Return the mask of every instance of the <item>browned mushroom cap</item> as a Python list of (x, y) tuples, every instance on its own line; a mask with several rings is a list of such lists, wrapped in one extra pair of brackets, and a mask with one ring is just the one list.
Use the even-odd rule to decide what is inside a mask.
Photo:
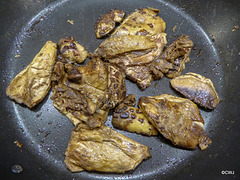
[(73, 62), (82, 63), (89, 55), (89, 54), (85, 49), (84, 47), (80, 45), (76, 40), (75, 42), (73, 37), (66, 37), (68, 38), (64, 38), (60, 39), (60, 40), (58, 44), (60, 53), (67, 59)]
[(194, 73), (190, 73), (190, 72), (175, 78), (170, 81), (172, 87), (186, 97), (192, 100), (196, 103), (203, 107), (211, 109), (215, 109), (218, 104), (219, 104), (220, 100), (217, 93), (211, 80), (201, 75)]
[(114, 29), (117, 21), (118, 22), (122, 22), (124, 18), (125, 14), (125, 12), (117, 9), (113, 10), (112, 10), (107, 13), (99, 18), (95, 25), (95, 34), (97, 38), (101, 38), (112, 32)]

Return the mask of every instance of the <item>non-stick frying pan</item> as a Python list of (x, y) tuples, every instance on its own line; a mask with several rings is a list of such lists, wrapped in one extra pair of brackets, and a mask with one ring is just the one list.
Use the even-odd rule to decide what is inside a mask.
[[(240, 70), (240, 29), (237, 28), (240, 24), (240, 3), (235, 0), (195, 0), (191, 1), (183, 0), (174, 1), (154, 0), (66, 0), (59, 1), (46, 0), (1, 0), (0, 5), (1, 22), (0, 31), (1, 82), (0, 125), (0, 147), (0, 179), (174, 179), (240, 179), (240, 147), (239, 143), (240, 135), (240, 110), (238, 106), (240, 102), (240, 86), (239, 82)], [(70, 121), (54, 108), (50, 99), (51, 92), (38, 106), (31, 110), (21, 105), (15, 103), (6, 97), (5, 91), (12, 78), (28, 65), (47, 40), (57, 42), (61, 37), (72, 36), (90, 52), (94, 51), (102, 41), (95, 38), (94, 31), (94, 25), (99, 16), (115, 8), (121, 9), (129, 13), (137, 9), (149, 6), (160, 9), (159, 15), (166, 21), (167, 27), (166, 31), (169, 44), (179, 36), (183, 34), (189, 35), (196, 46), (192, 51), (190, 63), (186, 64), (186, 68), (182, 73), (191, 72), (202, 74), (212, 80), (221, 99), (219, 106), (213, 111), (200, 108), (201, 113), (205, 121), (205, 130), (214, 143), (206, 151), (194, 150), (187, 150), (175, 147), (160, 135), (156, 137), (148, 137), (118, 130), (125, 135), (137, 141), (150, 147), (152, 158), (144, 161), (133, 171), (120, 174), (89, 172), (72, 173), (66, 169), (64, 162), (64, 154), (73, 126)], [(165, 78), (153, 82), (151, 87), (141, 92), (134, 83), (127, 81), (127, 92), (135, 94), (137, 99), (142, 96), (156, 95), (166, 93), (180, 96), (169, 86), (169, 79)], [(20, 165), (23, 169), (22, 173), (16, 174), (16, 165)], [(111, 127), (111, 114), (105, 124)], [(74, 25), (66, 22), (73, 19)], [(21, 148), (17, 146), (17, 142), (22, 144)]]

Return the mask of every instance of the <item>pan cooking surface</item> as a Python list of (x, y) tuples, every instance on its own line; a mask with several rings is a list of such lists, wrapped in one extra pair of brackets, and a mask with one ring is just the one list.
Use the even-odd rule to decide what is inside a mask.
[[(136, 9), (150, 6), (154, 8), (160, 9), (159, 15), (166, 22), (167, 28), (166, 30), (168, 43), (169, 44), (179, 36), (183, 34), (189, 35), (191, 39), (196, 45), (196, 49), (191, 52), (190, 60), (182, 74), (189, 72), (194, 72), (203, 75), (212, 80), (219, 95), (220, 99), (223, 95), (223, 71), (220, 65), (221, 61), (214, 46), (212, 41), (198, 23), (191, 18), (187, 13), (164, 1), (141, 1), (137, 0), (127, 1), (99, 1), (87, 0), (83, 1), (73, 0), (66, 0), (55, 3), (44, 9), (35, 16), (20, 30), (13, 43), (11, 48), (8, 52), (9, 59), (6, 60), (9, 64), (6, 71), (11, 72), (11, 76), (6, 77), (6, 83), (9, 84), (12, 78), (28, 65), (47, 40), (58, 42), (60, 38), (67, 36), (72, 36), (82, 45), (86, 48), (88, 52), (93, 52), (103, 40), (97, 40), (94, 33), (94, 25), (100, 15), (103, 15), (111, 9), (117, 8), (126, 11), (128, 14)], [(214, 146), (215, 142), (206, 151), (194, 150), (185, 150), (174, 146), (160, 135), (156, 137), (149, 137), (117, 130), (123, 134), (141, 143), (150, 147), (152, 158), (144, 161), (133, 171), (127, 172), (123, 174), (109, 174), (90, 172), (72, 173), (66, 169), (64, 162), (64, 153), (68, 143), (73, 126), (71, 122), (54, 108), (51, 99), (50, 101), (51, 91), (44, 100), (32, 110), (8, 100), (5, 105), (12, 114), (11, 121), (15, 129), (21, 137), (23, 146), (22, 150), (29, 151), (39, 162), (39, 164), (44, 163), (48, 165), (52, 172), (63, 175), (63, 177), (76, 178), (105, 179), (109, 178), (130, 179), (167, 177), (188, 165), (193, 161), (199, 161), (201, 156), (208, 153)], [(169, 82), (171, 80), (165, 77), (160, 80), (153, 82), (151, 86), (144, 91), (140, 91), (135, 83), (127, 81), (127, 94), (136, 94), (136, 99), (142, 96), (158, 95), (164, 93), (181, 96), (171, 88)], [(205, 129), (210, 138), (214, 136), (215, 132), (221, 124), (222, 110), (222, 103), (216, 110), (210, 111), (200, 108), (201, 113), (205, 121)], [(106, 125), (112, 127), (110, 113)], [(67, 20), (73, 20), (74, 25), (70, 24)], [(24, 162), (15, 162), (24, 165)], [(16, 58), (15, 55), (21, 55)], [(173, 32), (174, 25), (176, 28)]]

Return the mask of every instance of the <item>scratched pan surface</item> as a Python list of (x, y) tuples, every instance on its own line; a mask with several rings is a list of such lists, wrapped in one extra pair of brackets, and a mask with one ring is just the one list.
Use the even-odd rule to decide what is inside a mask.
[[(240, 43), (239, 41), (240, 29), (234, 28), (240, 21), (238, 13), (240, 6), (237, 1), (171, 1), (152, 0), (146, 1), (140, 0), (124, 1), (102, 0), (98, 1), (88, 0), (41, 1), (23, 0), (19, 1), (0, 1), (1, 23), (1, 47), (0, 51), (1, 61), (1, 72), (0, 134), (1, 145), (0, 152), (0, 179), (140, 179), (226, 179), (239, 178), (239, 160), (240, 156), (239, 139), (239, 110), (238, 105), (240, 101), (239, 74)], [(72, 36), (90, 52), (94, 51), (102, 41), (95, 38), (94, 31), (94, 24), (99, 16), (114, 8), (121, 9), (129, 13), (137, 9), (149, 6), (160, 9), (159, 15), (164, 19), (167, 25), (166, 33), (169, 44), (180, 35), (185, 34), (189, 35), (196, 46), (195, 50), (192, 50), (190, 63), (186, 64), (183, 74), (190, 71), (204, 75), (212, 80), (222, 101), (214, 111), (210, 111), (200, 108), (201, 113), (205, 121), (205, 129), (209, 137), (213, 140), (213, 144), (205, 151), (195, 150), (185, 150), (173, 146), (160, 135), (156, 137), (148, 137), (118, 130), (125, 135), (149, 147), (153, 158), (143, 161), (134, 171), (119, 174), (88, 172), (72, 173), (66, 169), (63, 154), (67, 146), (73, 126), (69, 120), (58, 112), (53, 106), (49, 98), (51, 93), (38, 105), (32, 110), (11, 101), (5, 96), (5, 91), (12, 78), (28, 65), (47, 40), (57, 42), (61, 37)], [(165, 78), (154, 82), (146, 91), (140, 91), (135, 84), (127, 81), (127, 92), (135, 94), (137, 99), (142, 96), (156, 95), (166, 93), (179, 96), (169, 85), (169, 79)], [(23, 170), (19, 175), (12, 172), (13, 165), (21, 165)], [(111, 127), (111, 114), (105, 124)], [(21, 149), (13, 141), (19, 141), (22, 145)], [(222, 175), (226, 170), (233, 174)], [(73, 19), (74, 25), (66, 22)]]

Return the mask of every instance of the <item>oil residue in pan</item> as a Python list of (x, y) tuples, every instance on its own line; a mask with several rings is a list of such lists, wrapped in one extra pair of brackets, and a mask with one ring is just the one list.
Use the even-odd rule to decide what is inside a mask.
[[(182, 74), (189, 72), (193, 72), (204, 75), (209, 78), (214, 82), (218, 82), (223, 75), (220, 67), (215, 64), (220, 61), (213, 44), (199, 24), (192, 19), (187, 14), (168, 3), (160, 1), (142, 1), (136, 0), (130, 1), (76, 1), (66, 0), (57, 3), (45, 9), (36, 15), (21, 31), (11, 49), (10, 56), (13, 57), (17, 54), (21, 54), (17, 61), (9, 60), (10, 65), (7, 70), (15, 75), (32, 60), (43, 44), (48, 40), (56, 42), (62, 37), (68, 36), (72, 36), (90, 52), (93, 52), (101, 42), (101, 40), (96, 40), (94, 33), (94, 25), (99, 16), (115, 8), (122, 9), (128, 13), (132, 12), (136, 9), (149, 6), (160, 9), (159, 16), (163, 18), (167, 24), (166, 34), (168, 34), (167, 39), (169, 43), (173, 41), (177, 35), (186, 34), (190, 36), (196, 46), (197, 50), (192, 51), (190, 58), (191, 60)], [(69, 173), (64, 164), (64, 154), (71, 132), (73, 126), (67, 118), (62, 115), (54, 108), (49, 97), (51, 92), (46, 99), (39, 105), (31, 111), (19, 105), (8, 102), (8, 107), (13, 107), (12, 112), (19, 123), (14, 123), (16, 128), (22, 135), (24, 139), (23, 145), (42, 163), (53, 168), (56, 173), (64, 173), (64, 177), (68, 178), (73, 177), (96, 179), (116, 178), (133, 179), (166, 176), (171, 172), (176, 171), (179, 165), (191, 161), (191, 159), (199, 154), (199, 150), (190, 151), (181, 149), (173, 146), (161, 136), (155, 137), (149, 137), (117, 130), (121, 133), (151, 148), (152, 158), (143, 162), (133, 171), (121, 175), (115, 174), (90, 173), (84, 172), (76, 174)], [(134, 83), (128, 81), (126, 82), (128, 94), (135, 94), (137, 99), (143, 96), (155, 95), (165, 93), (177, 95), (170, 87), (169, 80), (165, 77), (162, 79), (153, 83), (150, 87), (144, 91), (140, 91)], [(201, 108), (200, 110), (205, 122), (206, 130), (211, 138), (211, 132), (216, 126), (217, 117), (219, 113), (217, 109), (213, 112), (207, 112)], [(221, 88), (221, 83), (216, 83), (215, 86), (221, 98), (222, 93)], [(111, 114), (106, 124), (111, 127)], [(74, 20), (74, 26), (68, 23), (69, 19)], [(176, 24), (177, 27), (173, 33), (172, 29)], [(205, 62), (200, 60), (205, 58)], [(217, 76), (214, 72), (218, 72)], [(216, 69), (212, 70), (213, 66)], [(9, 84), (11, 77), (9, 77)], [(19, 130), (21, 128), (23, 132)]]

